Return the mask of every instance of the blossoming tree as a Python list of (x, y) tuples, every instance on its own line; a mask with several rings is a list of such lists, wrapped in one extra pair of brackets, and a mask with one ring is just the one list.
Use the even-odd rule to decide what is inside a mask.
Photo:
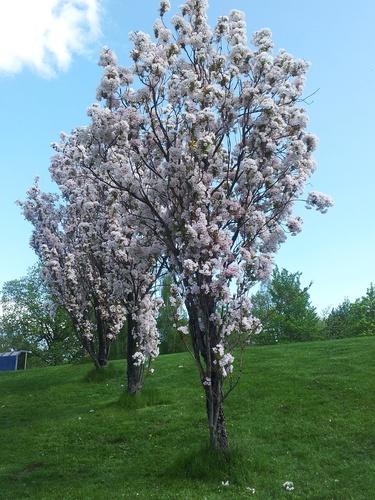
[[(107, 187), (76, 175), (74, 168), (67, 169), (67, 156), (61, 164), (61, 156), (51, 163), (52, 177), (57, 181), (63, 195), (64, 204), (57, 195), (42, 193), (37, 183), (29, 190), (27, 201), (21, 204), (25, 216), (34, 226), (31, 244), (42, 261), (43, 276), (53, 294), (72, 316), (79, 339), (98, 367), (106, 366), (112, 341), (118, 334), (126, 318), (128, 323), (127, 378), (128, 393), (137, 394), (144, 383), (145, 365), (158, 355), (159, 340), (156, 328), (156, 319), (160, 301), (151, 297), (150, 292), (157, 275), (153, 270), (157, 257), (145, 259), (145, 241), (140, 249), (132, 228), (116, 208), (117, 193), (111, 194)], [(151, 251), (155, 257), (155, 248)]]
[[(100, 57), (103, 75), (97, 91), (98, 100), (104, 100), (105, 106), (94, 105), (90, 109), (91, 124), (81, 130), (82, 141), (63, 136), (57, 149), (63, 157), (67, 151), (81, 170), (120, 191), (122, 203), (137, 221), (138, 234), (154, 234), (165, 254), (169, 268), (175, 277), (174, 298), (185, 306), (190, 321), (187, 330), (205, 394), (211, 447), (224, 451), (229, 448), (222, 402), (233, 387), (234, 347), (246, 347), (249, 336), (260, 327), (251, 315), (251, 304), (248, 293), (253, 284), (268, 278), (273, 264), (273, 256), (288, 233), (295, 234), (301, 230), (301, 219), (292, 215), (293, 204), (302, 195), (306, 182), (316, 167), (312, 156), (317, 138), (306, 131), (307, 117), (301, 105), (307, 63), (281, 51), (274, 55), (270, 30), (263, 29), (254, 33), (249, 47), (243, 13), (235, 10), (220, 18), (212, 31), (207, 23), (207, 0), (186, 0), (179, 14), (172, 17), (170, 30), (164, 20), (170, 6), (168, 0), (160, 3), (160, 17), (154, 24), (154, 39), (142, 32), (131, 33), (133, 65), (129, 69), (119, 65), (114, 52), (104, 47)], [(307, 205), (323, 212), (332, 204), (331, 198), (314, 191), (307, 197)], [(97, 145), (95, 155), (92, 147), (87, 149), (88, 143)]]
[(127, 377), (128, 391), (133, 394), (137, 394), (142, 387), (149, 363), (159, 354), (159, 338), (156, 326), (158, 311), (162, 301), (154, 296), (154, 286), (163, 267), (162, 249), (153, 232), (144, 230), (141, 235), (137, 227), (137, 220), (132, 213), (132, 206), (125, 202), (124, 196), (104, 183), (99, 183), (95, 177), (82, 176), (80, 157), (77, 157), (77, 145), (80, 152), (84, 151), (85, 159), (91, 166), (102, 163), (112, 143), (112, 135), (109, 127), (102, 127), (103, 134), (94, 136), (90, 127), (77, 128), (60, 146), (55, 145), (58, 154), (53, 157), (50, 168), (52, 178), (59, 186), (64, 198), (68, 202), (70, 211), (74, 211), (73, 224), (80, 232), (78, 238), (85, 254), (92, 259), (102, 275), (101, 282), (96, 284), (97, 290), (107, 291), (106, 310), (105, 315), (107, 319), (118, 317), (116, 306), (120, 308), (120, 319), (126, 309), (128, 334), (127, 349)]

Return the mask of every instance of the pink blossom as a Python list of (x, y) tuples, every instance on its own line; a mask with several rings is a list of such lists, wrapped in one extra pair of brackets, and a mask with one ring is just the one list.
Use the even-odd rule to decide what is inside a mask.
[[(160, 18), (154, 25), (155, 40), (139, 30), (131, 34), (133, 64), (128, 70), (117, 64), (115, 54), (105, 47), (100, 57), (104, 73), (98, 88), (98, 99), (105, 99), (104, 107), (94, 104), (89, 110), (90, 125), (74, 130), (70, 136), (62, 135), (51, 168), (53, 178), (60, 185), (64, 198), (88, 215), (76, 230), (72, 224), (71, 236), (83, 238), (82, 254), (97, 259), (104, 256), (103, 265), (108, 265), (110, 280), (103, 278), (95, 289), (100, 303), (105, 303), (108, 291), (115, 304), (131, 291), (139, 299), (122, 304), (137, 318), (137, 351), (133, 356), (137, 364), (157, 355), (158, 345), (155, 323), (158, 305), (150, 293), (161, 265), (165, 264), (174, 276), (173, 298), (188, 311), (193, 353), (205, 390), (208, 408), (221, 408), (224, 379), (230, 380), (233, 369), (233, 350), (259, 331), (260, 326), (252, 317), (248, 296), (253, 285), (269, 278), (273, 264), (273, 258), (289, 232), (296, 234), (302, 229), (302, 219), (293, 215), (293, 205), (304, 194), (306, 183), (317, 167), (312, 155), (318, 140), (307, 131), (307, 112), (300, 106), (308, 63), (282, 51), (274, 54), (271, 30), (263, 29), (254, 33), (249, 48), (244, 14), (236, 10), (220, 18), (213, 30), (207, 25), (207, 0), (185, 0), (178, 15), (172, 17), (170, 31)], [(39, 242), (34, 244), (47, 257), (51, 274), (59, 270), (59, 250), (55, 256), (52, 251), (60, 244), (53, 241), (57, 223), (50, 221), (55, 226), (43, 234), (44, 250)], [(97, 279), (94, 269), (72, 251), (75, 257), (68, 274), (80, 294), (78, 274), (83, 273), (93, 288)], [(313, 191), (305, 203), (323, 212), (332, 204), (332, 198)], [(169, 2), (161, 2), (159, 12), (162, 17), (170, 7)], [(92, 218), (103, 206), (105, 216), (93, 223)], [(33, 204), (24, 210), (32, 220)], [(107, 195), (98, 199), (102, 188)], [(219, 421), (217, 413), (209, 422)]]
[(320, 192), (319, 192), (314, 191), (309, 193), (306, 202), (306, 207), (311, 209), (311, 208), (315, 207), (316, 209), (322, 213), (326, 213), (328, 209), (328, 208), (333, 206), (333, 200), (330, 196)]

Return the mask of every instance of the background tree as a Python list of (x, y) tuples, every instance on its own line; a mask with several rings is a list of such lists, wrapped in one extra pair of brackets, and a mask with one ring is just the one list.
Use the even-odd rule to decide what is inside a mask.
[(352, 303), (347, 299), (336, 308), (332, 309), (325, 319), (325, 333), (327, 338), (342, 338), (356, 336), (370, 336), (375, 335), (375, 286), (371, 283), (364, 296), (356, 300)]
[(110, 343), (112, 339), (107, 337), (108, 329), (105, 318), (99, 307), (99, 297), (102, 301), (104, 297), (94, 293), (98, 288), (92, 289), (90, 285), (100, 286), (100, 268), (96, 266), (78, 245), (78, 225), (71, 222), (68, 209), (65, 205), (60, 203), (59, 195), (42, 193), (37, 182), (28, 192), (27, 202), (21, 204), (25, 218), (34, 225), (31, 241), (31, 245), (42, 262), (42, 276), (59, 304), (64, 305), (71, 315), (77, 336), (86, 352), (90, 355), (97, 367), (106, 366), (109, 352)]
[(56, 303), (40, 275), (40, 264), (31, 267), (27, 275), (19, 279), (6, 282), (3, 286), (1, 293), (2, 314), (0, 318), (1, 350), (29, 350), (37, 358), (48, 364), (54, 365), (79, 359), (83, 354), (81, 347), (76, 338), (72, 321), (67, 311)]
[(367, 289), (366, 294), (362, 298), (355, 301), (351, 308), (352, 316), (355, 320), (355, 335), (359, 336), (371, 336), (375, 335), (375, 286), (371, 283), (370, 287)]
[[(224, 397), (233, 389), (233, 348), (247, 345), (248, 335), (258, 328), (252, 317), (248, 293), (253, 284), (267, 278), (272, 268), (272, 257), (286, 237), (286, 232), (297, 233), (301, 230), (301, 219), (292, 215), (293, 204), (303, 193), (306, 181), (315, 169), (312, 153), (316, 144), (316, 137), (306, 132), (307, 118), (300, 105), (307, 63), (281, 51), (274, 56), (270, 30), (264, 29), (254, 33), (252, 40), (253, 48), (248, 48), (244, 14), (233, 9), (227, 17), (221, 17), (212, 32), (207, 23), (207, 2), (203, 0), (188, 0), (181, 6), (181, 14), (171, 18), (173, 32), (164, 24), (164, 14), (170, 9), (169, 0), (160, 3), (160, 18), (154, 24), (155, 41), (148, 35), (139, 31), (133, 33), (132, 67), (128, 68), (118, 65), (116, 55), (106, 47), (99, 56), (104, 75), (97, 90), (97, 99), (106, 101), (103, 108), (96, 104), (89, 109), (91, 125), (77, 129), (69, 136), (63, 135), (55, 148), (61, 161), (121, 191), (121, 202), (137, 221), (137, 233), (156, 235), (168, 261), (168, 267), (177, 279), (173, 291), (176, 299), (184, 303), (189, 318), (188, 333), (205, 394), (211, 446), (225, 452), (229, 447), (223, 408)], [(307, 205), (324, 212), (333, 203), (330, 198), (318, 192), (308, 194)], [(226, 379), (230, 386), (224, 389)]]
[(324, 319), (325, 338), (329, 339), (337, 339), (355, 336), (357, 320), (353, 307), (353, 304), (346, 298), (344, 302), (337, 307), (332, 309)]
[(116, 199), (105, 185), (86, 181), (73, 173), (57, 160), (52, 162), (51, 171), (61, 190), (63, 198), (56, 195), (41, 192), (37, 183), (29, 190), (26, 202), (21, 204), (25, 216), (34, 226), (31, 244), (43, 263), (42, 270), (44, 278), (58, 301), (63, 304), (72, 316), (78, 337), (98, 368), (107, 366), (111, 345), (127, 319), (127, 380), (128, 391), (133, 394), (138, 393), (145, 380), (145, 367), (150, 359), (158, 355), (158, 339), (156, 325), (158, 302), (150, 297), (150, 289), (155, 280), (152, 263), (146, 256), (146, 245), (143, 238), (142, 249), (134, 235), (134, 229), (122, 220), (122, 215), (116, 209)]
[(252, 312), (262, 321), (262, 332), (256, 340), (259, 342), (267, 343), (306, 341), (313, 340), (321, 336), (322, 332), (322, 325), (314, 307), (311, 304), (308, 289), (310, 287), (303, 288), (300, 281), (301, 273), (291, 273), (284, 269), (280, 270), (276, 267), (273, 271), (271, 278), (252, 299), (254, 307)]

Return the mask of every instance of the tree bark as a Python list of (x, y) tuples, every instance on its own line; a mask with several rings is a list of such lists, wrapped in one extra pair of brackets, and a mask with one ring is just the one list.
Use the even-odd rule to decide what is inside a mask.
[(223, 406), (223, 388), (224, 378), (217, 363), (214, 363), (215, 359), (215, 352), (212, 350), (220, 341), (217, 328), (209, 319), (215, 308), (214, 301), (212, 297), (206, 295), (198, 298), (191, 296), (187, 298), (186, 305), (189, 317), (189, 331), (193, 347), (194, 357), (199, 369), (202, 383), (205, 390), (206, 400), (206, 406), (210, 437), (210, 444), (211, 448), (219, 451), (225, 453), (229, 450), (229, 443), (226, 428), (224, 411)]
[(136, 331), (137, 326), (131, 315), (132, 314), (128, 314), (127, 319), (128, 334), (127, 335), (127, 352), (126, 356), (127, 362), (127, 390), (129, 394), (135, 395), (139, 394), (144, 382), (143, 378), (144, 366), (142, 365), (135, 365), (133, 356), (137, 349), (136, 340), (134, 337), (134, 331)]
[(84, 351), (90, 356), (93, 361), (96, 368), (100, 368), (100, 367), (97, 355), (96, 355), (92, 340), (88, 340), (87, 338), (82, 336), (78, 336), (80, 341), (81, 341)]
[(211, 385), (206, 388), (206, 404), (210, 435), (210, 444), (211, 448), (225, 453), (229, 451), (229, 443), (226, 428), (225, 418), (223, 406), (223, 392), (222, 388), (223, 382), (221, 374), (213, 372), (211, 378)]
[(104, 368), (107, 366), (108, 359), (109, 355), (109, 343), (107, 337), (107, 330), (104, 323), (101, 319), (99, 315), (97, 317), (98, 344), (98, 361), (99, 367)]
[(96, 297), (94, 297), (94, 308), (96, 321), (98, 344), (98, 353), (96, 362), (94, 361), (97, 368), (105, 368), (107, 365), (110, 349), (110, 342), (107, 337), (108, 330), (106, 322), (101, 315), (98, 301)]

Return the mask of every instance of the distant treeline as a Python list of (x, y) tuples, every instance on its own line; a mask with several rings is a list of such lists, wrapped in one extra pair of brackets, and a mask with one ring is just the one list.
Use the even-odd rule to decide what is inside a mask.
[(309, 291), (311, 285), (305, 288), (301, 286), (301, 272), (291, 273), (284, 269), (275, 268), (270, 280), (261, 287), (260, 291), (253, 295), (253, 314), (262, 320), (262, 332), (253, 339), (255, 344), (273, 344), (281, 342), (294, 342), (330, 339), (339, 339), (349, 337), (375, 335), (375, 289), (372, 283), (368, 289), (366, 294), (352, 303), (348, 299), (337, 307), (326, 311), (322, 318), (318, 315), (310, 300)]
[[(337, 307), (325, 312), (322, 318), (311, 303), (309, 292), (310, 286), (303, 288), (301, 284), (301, 272), (293, 273), (276, 267), (269, 281), (262, 285), (259, 291), (252, 296), (253, 313), (260, 321), (262, 326), (260, 332), (252, 334), (251, 341), (254, 345), (261, 345), (375, 335), (375, 286), (371, 284), (365, 295), (352, 303), (347, 299)], [(55, 304), (39, 275), (39, 266), (33, 266), (25, 277), (4, 283), (1, 296), (2, 315), (0, 319), (0, 352), (11, 350), (30, 350), (33, 355), (30, 360), (31, 365), (68, 363), (85, 359), (86, 355), (76, 336), (73, 323), (66, 310)], [(179, 352), (185, 350), (188, 343), (188, 336), (181, 333), (176, 327), (187, 326), (188, 321), (180, 318), (177, 312), (177, 307), (171, 299), (172, 276), (166, 275), (160, 283), (160, 294), (163, 301), (158, 320), (158, 328), (160, 335), (160, 354)], [(111, 348), (110, 359), (125, 359), (127, 346), (127, 325), (126, 320), (121, 332), (113, 342)]]

